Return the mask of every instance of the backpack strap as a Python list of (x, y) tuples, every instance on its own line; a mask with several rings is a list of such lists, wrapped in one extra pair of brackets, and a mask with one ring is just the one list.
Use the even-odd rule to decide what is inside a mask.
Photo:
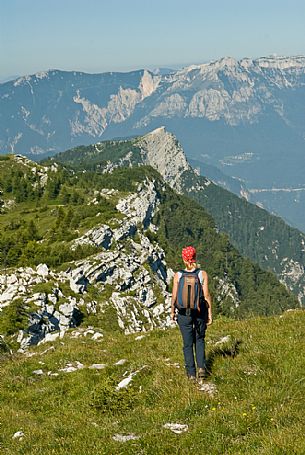
[(180, 273), (183, 275), (195, 274), (198, 275), (201, 270), (201, 269), (198, 268), (192, 271), (182, 270), (182, 269), (177, 272)]

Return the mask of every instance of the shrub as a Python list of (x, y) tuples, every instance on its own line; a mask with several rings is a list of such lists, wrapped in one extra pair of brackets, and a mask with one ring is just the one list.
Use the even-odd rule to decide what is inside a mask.
[(104, 413), (109, 412), (116, 414), (122, 413), (128, 410), (133, 408), (136, 402), (136, 395), (135, 391), (131, 388), (122, 388), (116, 391), (116, 382), (113, 377), (109, 376), (104, 378), (102, 383), (97, 386), (92, 393), (91, 401), (91, 405), (95, 408)]
[(9, 346), (0, 334), (0, 361), (3, 360), (11, 355), (11, 350)]
[(25, 309), (22, 299), (18, 299), (13, 301), (10, 305), (4, 308), (1, 314), (0, 323), (0, 333), (7, 335), (12, 335), (18, 331), (18, 330), (23, 329), (27, 326), (28, 318), (28, 313)]

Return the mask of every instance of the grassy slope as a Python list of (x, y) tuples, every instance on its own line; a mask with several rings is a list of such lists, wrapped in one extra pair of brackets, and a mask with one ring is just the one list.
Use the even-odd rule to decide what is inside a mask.
[[(217, 386), (218, 393), (211, 398), (188, 383), (184, 375), (180, 335), (178, 329), (150, 332), (143, 340), (135, 341), (136, 335), (127, 336), (108, 333), (100, 343), (82, 338), (72, 339), (67, 335), (62, 341), (54, 342), (55, 350), (41, 355), (48, 345), (35, 348), (36, 355), (30, 358), (18, 356), (2, 364), (0, 410), (0, 447), (3, 453), (46, 454), (128, 454), (132, 453), (151, 454), (262, 454), (305, 454), (304, 417), (304, 333), (305, 311), (286, 312), (282, 317), (260, 318), (243, 321), (217, 320), (207, 333), (207, 351), (211, 361), (215, 351), (210, 380)], [(98, 371), (86, 368), (72, 373), (60, 373), (58, 377), (36, 376), (31, 371), (41, 368), (45, 371), (56, 371), (67, 363), (78, 360), (87, 366), (93, 363), (107, 363), (107, 369)], [(143, 365), (147, 366), (137, 375), (126, 393), (116, 395), (108, 381), (112, 377), (114, 386), (121, 380), (125, 371), (132, 371)], [(241, 340), (239, 352), (236, 356), (222, 356), (214, 343), (225, 335), (230, 335), (232, 341)], [(187, 433), (176, 435), (162, 427), (166, 422), (176, 422), (190, 425)], [(135, 433), (140, 439), (123, 443), (115, 442), (111, 437), (117, 433)], [(110, 409), (105, 412), (92, 406), (102, 402), (102, 389), (104, 388)], [(123, 406), (132, 403), (132, 407), (120, 414), (115, 411), (119, 397)], [(22, 441), (13, 440), (12, 435), (21, 428), (26, 435)], [(122, 357), (129, 361), (120, 367), (112, 365)], [(166, 358), (170, 358), (170, 363), (178, 362), (182, 368), (166, 365)]]

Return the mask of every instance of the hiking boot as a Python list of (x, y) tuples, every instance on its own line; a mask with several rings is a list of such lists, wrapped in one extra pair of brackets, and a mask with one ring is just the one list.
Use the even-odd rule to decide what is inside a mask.
[(188, 376), (188, 378), (190, 381), (195, 383), (196, 381), (196, 376)]
[(200, 386), (207, 377), (207, 373), (206, 368), (199, 368), (198, 371), (198, 384), (199, 382)]

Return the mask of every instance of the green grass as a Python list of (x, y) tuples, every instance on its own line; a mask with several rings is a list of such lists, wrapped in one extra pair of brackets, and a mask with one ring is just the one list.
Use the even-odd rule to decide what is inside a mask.
[[(154, 331), (146, 334), (144, 339), (136, 341), (134, 335), (106, 332), (101, 343), (83, 338), (73, 339), (68, 335), (62, 340), (54, 343), (55, 350), (42, 355), (48, 344), (32, 349), (37, 354), (30, 358), (18, 355), (1, 363), (0, 422), (0, 452), (8, 454), (163, 454), (269, 454), (305, 454), (304, 415), (305, 377), (304, 344), (305, 311), (286, 312), (282, 317), (259, 318), (243, 321), (217, 320), (207, 333), (207, 352), (211, 368), (210, 381), (216, 385), (218, 392), (214, 397), (210, 397), (187, 382), (184, 371), (180, 335), (178, 329)], [(72, 361), (79, 361), (88, 366), (93, 363), (107, 363), (106, 370), (83, 369), (72, 373), (60, 373), (58, 377), (36, 376), (31, 371), (41, 368), (45, 371), (55, 371)], [(115, 391), (115, 386), (123, 377), (125, 371), (130, 372), (144, 366), (127, 390), (120, 393)], [(167, 422), (189, 424), (189, 431), (178, 436), (162, 427)], [(135, 433), (140, 439), (123, 443), (115, 442), (111, 437), (117, 433)], [(215, 344), (220, 338), (229, 334), (231, 339), (222, 350)], [(25, 434), (22, 441), (13, 440), (12, 435), (21, 428)], [(115, 362), (123, 358), (127, 359), (126, 365), (114, 366)], [(240, 341), (239, 349), (232, 355), (236, 341)], [(179, 369), (165, 363), (182, 365)]]

